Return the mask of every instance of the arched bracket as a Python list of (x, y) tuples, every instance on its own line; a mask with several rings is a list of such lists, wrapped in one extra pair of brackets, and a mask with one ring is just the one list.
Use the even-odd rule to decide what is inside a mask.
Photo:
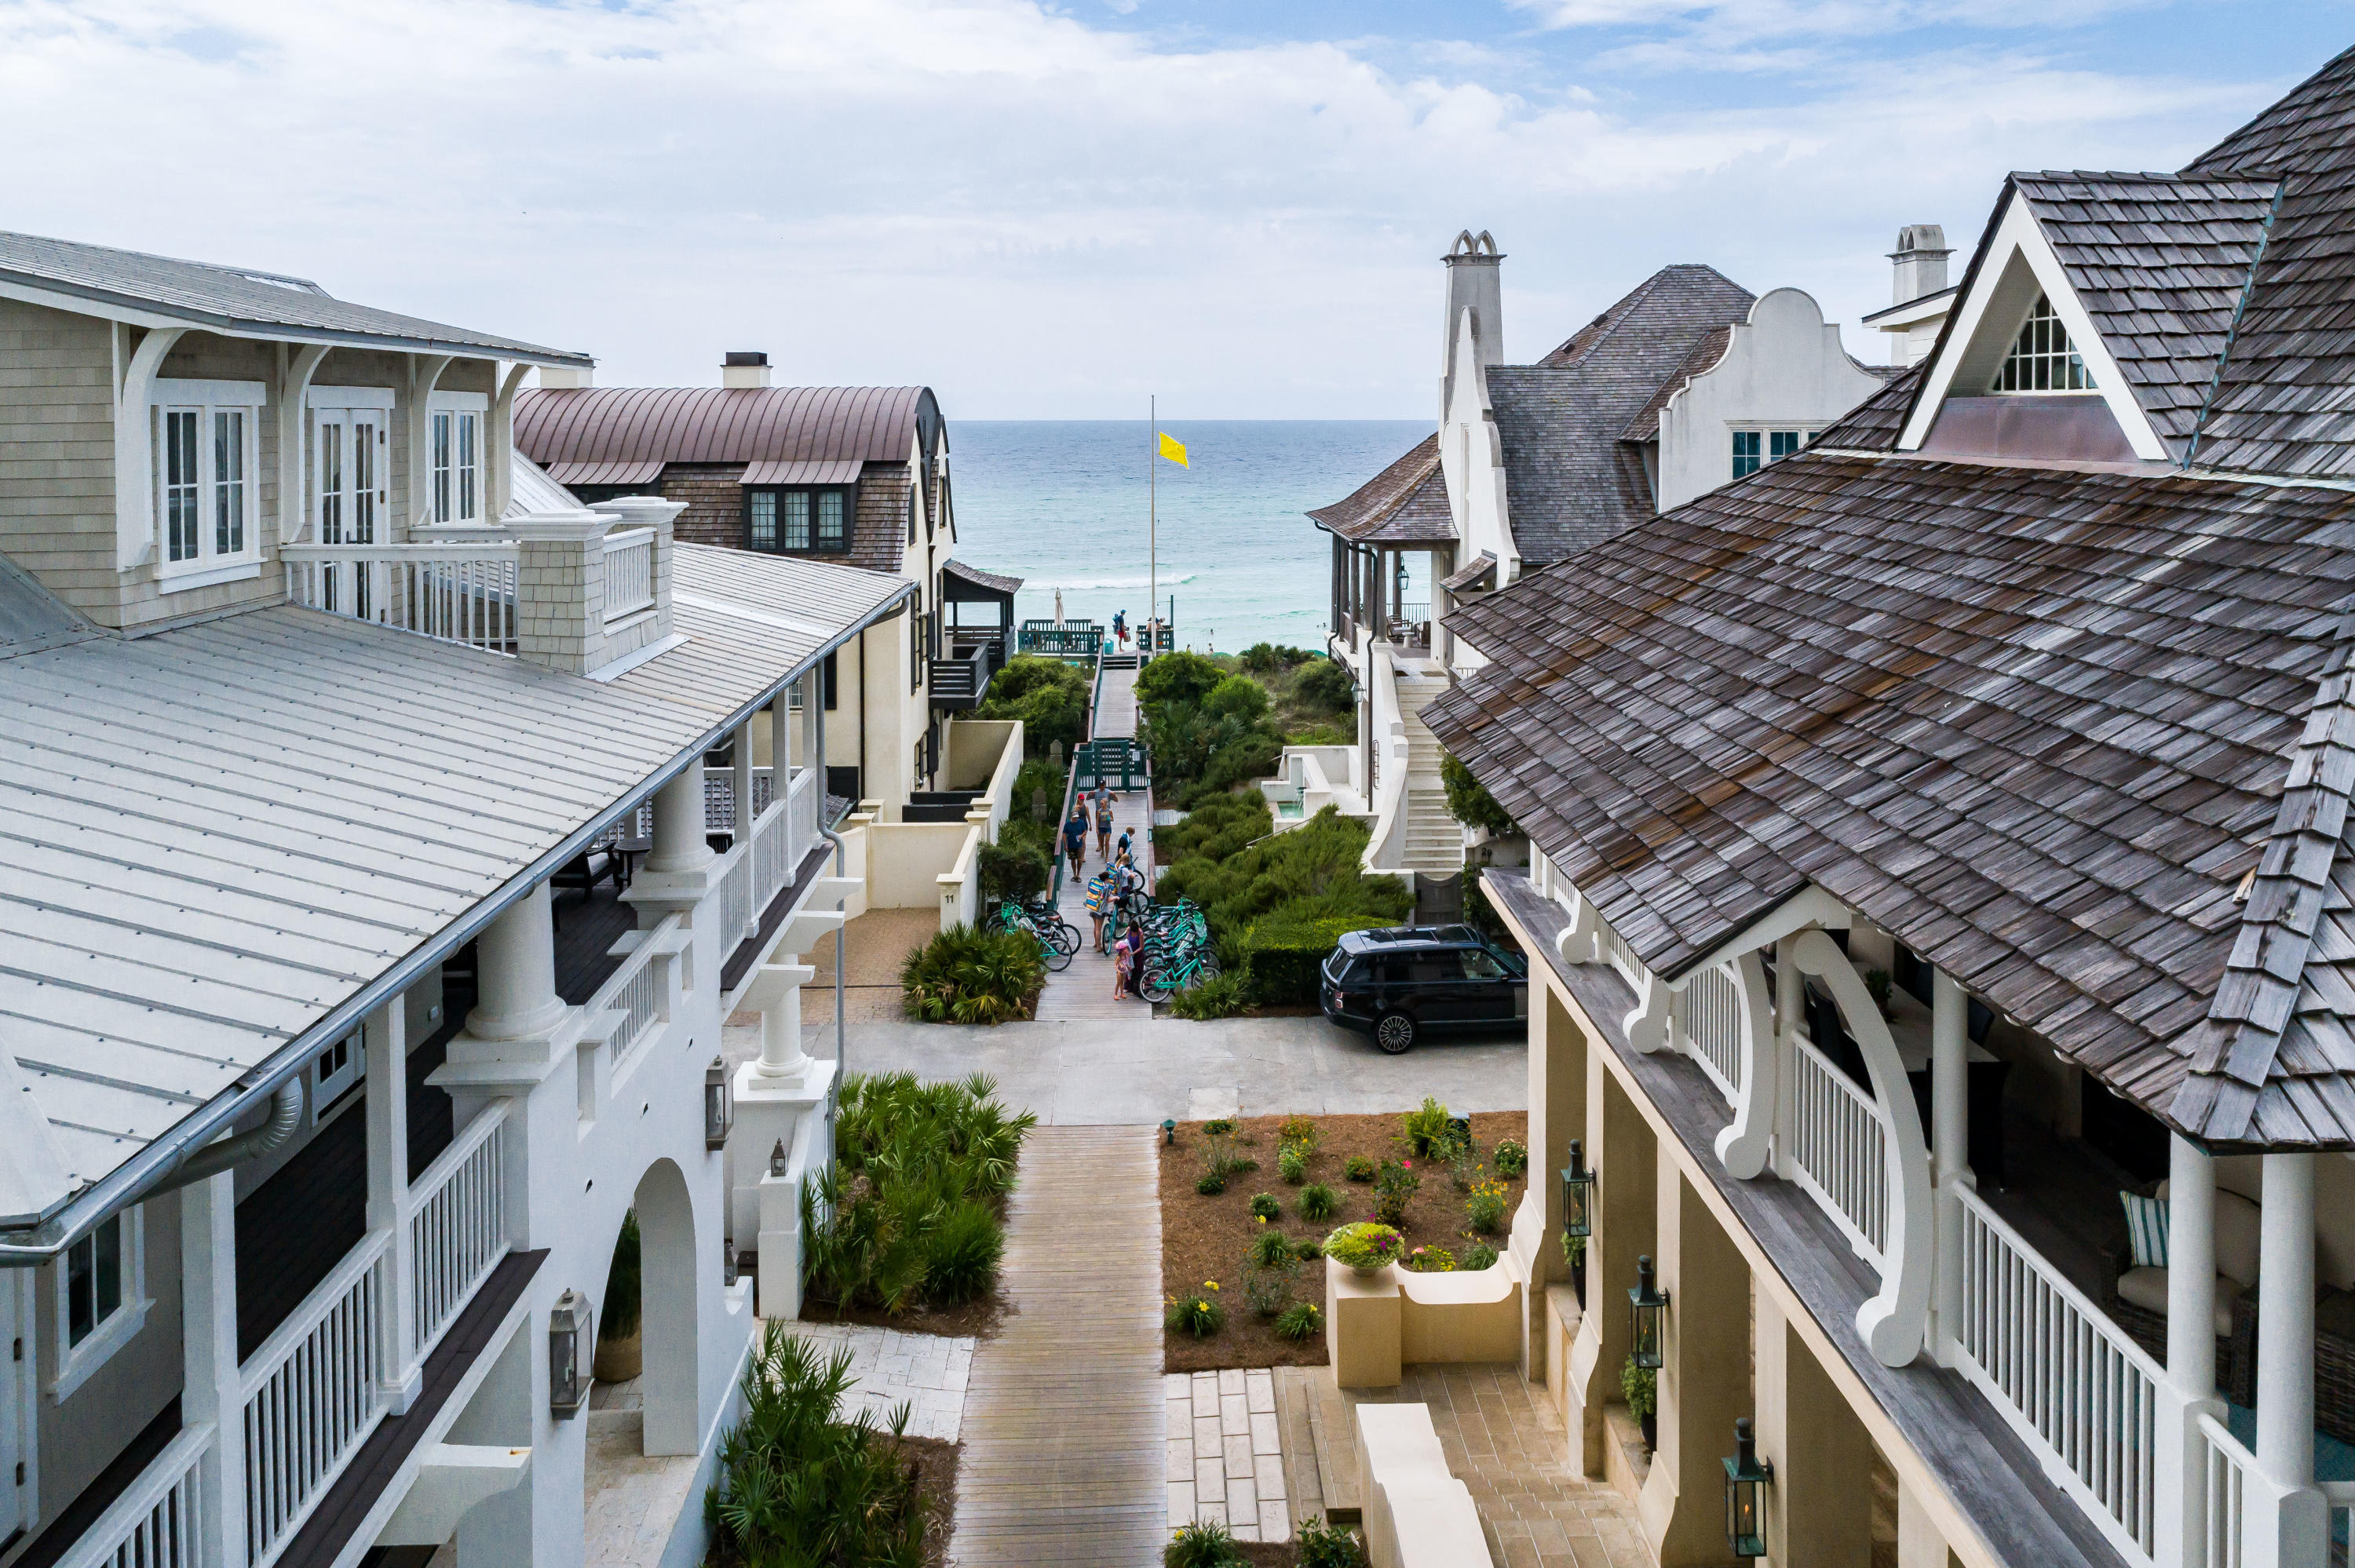
[(1908, 1365), (1923, 1347), (1930, 1300), (1933, 1250), (1932, 1196), (1927, 1153), (1909, 1080), (1887, 1025), (1847, 956), (1820, 930), (1808, 930), (1792, 938), (1789, 950), (1799, 972), (1823, 980), (1865, 1060), (1887, 1134), (1884, 1144), (1890, 1193), (1881, 1289), (1859, 1308), (1857, 1330), (1878, 1361), (1891, 1367)]
[(1557, 953), (1565, 963), (1582, 966), (1595, 962), (1599, 956), (1599, 919), (1591, 900), (1573, 887), (1567, 895), (1572, 920), (1558, 935), (1555, 940)]
[(1739, 1009), (1741, 1090), (1732, 1123), (1719, 1133), (1714, 1150), (1729, 1173), (1741, 1181), (1753, 1179), (1767, 1168), (1778, 1103), (1781, 1058), (1761, 951), (1754, 949), (1741, 956), (1732, 966)]
[(1657, 976), (1646, 971), (1644, 983), (1638, 992), (1637, 1005), (1624, 1016), (1623, 1030), (1632, 1049), (1642, 1054), (1651, 1054), (1668, 1048), (1673, 993)]
[(186, 328), (149, 328), (123, 365), (114, 407), (115, 497), (117, 511), (117, 570), (126, 570), (155, 560), (157, 555), (156, 499), (151, 398), (162, 363)]
[(292, 349), (285, 359), (279, 393), (277, 521), (280, 544), (300, 543), (309, 530), (310, 521), (307, 493), (304, 482), (304, 449), (306, 431), (309, 386), (330, 347), (325, 344), (309, 344)]

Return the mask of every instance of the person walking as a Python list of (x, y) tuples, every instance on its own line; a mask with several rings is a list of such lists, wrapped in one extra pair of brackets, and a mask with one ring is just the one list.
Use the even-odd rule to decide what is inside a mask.
[(1109, 860), (1112, 847), (1112, 833), (1114, 823), (1114, 810), (1112, 795), (1107, 787), (1100, 781), (1092, 796), (1100, 857)]
[(1139, 969), (1144, 938), (1141, 926), (1131, 923), (1114, 944), (1115, 973), (1114, 1000), (1141, 995)]
[(1100, 954), (1108, 952), (1106, 942), (1106, 926), (1114, 906), (1116, 888), (1114, 868), (1107, 863), (1088, 884), (1085, 896), (1086, 907), (1094, 924), (1094, 948)]
[(1074, 801), (1073, 811), (1062, 829), (1066, 853), (1070, 862), (1071, 876), (1078, 878), (1083, 870), (1088, 828), (1087, 815), (1083, 804)]

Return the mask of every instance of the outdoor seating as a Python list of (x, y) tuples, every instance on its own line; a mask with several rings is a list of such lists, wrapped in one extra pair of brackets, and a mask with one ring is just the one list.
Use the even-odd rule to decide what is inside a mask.
[[(2213, 1330), (2218, 1341), (2217, 1379), (2220, 1391), (2236, 1404), (2253, 1404), (2254, 1374), (2254, 1310), (2247, 1310), (2251, 1329), (2243, 1336), (2237, 1325), (2247, 1303), (2254, 1302), (2258, 1271), (2261, 1219), (2259, 1205), (2238, 1193), (2220, 1189), (2215, 1194), (2215, 1260), (2217, 1274)], [(2159, 1266), (2135, 1266), (2129, 1248), (2121, 1245), (2103, 1250), (2104, 1309), (2144, 1348), (2163, 1360), (2166, 1352), (2169, 1270)], [(2169, 1182), (2161, 1181), (2137, 1193), (2166, 1199)], [(2349, 1388), (2355, 1391), (2355, 1340), (2349, 1341)], [(2355, 1404), (2350, 1404), (2348, 1414), (2355, 1418)]]

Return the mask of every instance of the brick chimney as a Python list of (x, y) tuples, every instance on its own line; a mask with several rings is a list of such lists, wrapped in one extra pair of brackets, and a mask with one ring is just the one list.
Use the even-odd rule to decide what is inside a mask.
[(1948, 286), (1948, 259), (1953, 252), (1946, 248), (1941, 224), (1908, 225), (1900, 230), (1896, 249), (1888, 255), (1893, 265), (1892, 304), (1902, 304), (1943, 291)]
[(721, 384), (724, 388), (764, 388), (771, 386), (771, 371), (767, 355), (761, 351), (729, 351), (724, 355)]
[(685, 504), (641, 495), (600, 503), (596, 509), (530, 514), (507, 522), (518, 542), (517, 652), (527, 661), (570, 673), (591, 674), (673, 633), (673, 524)]

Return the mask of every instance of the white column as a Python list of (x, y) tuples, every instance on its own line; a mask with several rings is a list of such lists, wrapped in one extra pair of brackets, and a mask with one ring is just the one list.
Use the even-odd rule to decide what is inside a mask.
[[(2314, 1288), (2315, 1275), (2313, 1156), (2306, 1153), (2265, 1154), (2263, 1164), (2262, 1240), (2257, 1351), (2257, 1425), (2255, 1456), (2262, 1473), (2284, 1489), (2305, 1488), (2312, 1483)], [(2177, 1267), (2170, 1249), (2170, 1282)]]
[[(1793, 1040), (1799, 1026), (1804, 991), (1802, 980), (1793, 954), (1794, 940), (1786, 937), (1778, 940), (1775, 947), (1774, 1048), (1784, 1065), (1791, 1062), (1796, 1051)], [(1785, 1181), (1795, 1180), (1798, 1171), (1793, 1152), (1795, 1130), (1792, 1121), (1793, 1099), (1787, 1081), (1792, 1075), (1783, 1074), (1774, 1114), (1774, 1141), (1773, 1161), (1774, 1172)]]
[[(555, 990), (550, 887), (545, 880), (496, 917), (477, 938), (478, 1002), (466, 1018), (465, 1032), (479, 1041), (514, 1040), (542, 1034), (555, 1026), (566, 1011)], [(657, 812), (657, 849), (661, 817)]]
[(735, 731), (732, 747), (732, 784), (735, 800), (732, 831), (733, 847), (742, 847), (750, 843), (757, 812), (754, 808), (754, 779), (751, 747), (753, 736), (752, 722), (749, 719)]
[(1935, 1215), (1934, 1320), (1930, 1342), (1934, 1359), (1944, 1367), (1955, 1365), (1955, 1340), (1961, 1321), (1963, 1226), (1959, 1188), (1970, 1179), (1967, 1164), (1967, 1064), (1966, 1004), (1962, 987), (1942, 969), (1934, 969), (1932, 1011), (1933, 1157)]
[(654, 828), (652, 847), (644, 869), (657, 874), (698, 870), (714, 859), (705, 834), (704, 767), (698, 760), (656, 791), (654, 800)]
[(405, 1001), (398, 996), (366, 1021), (363, 1033), (366, 1069), (366, 1150), (368, 1186), (367, 1225), (371, 1232), (389, 1230), (393, 1238), (387, 1255), (387, 1301), (379, 1320), (379, 1365), (391, 1414), (405, 1414), (421, 1390), (421, 1363), (414, 1354), (415, 1332), (413, 1291), (416, 1266), (411, 1239), (406, 1077)]
[(180, 1189), (184, 1357), (183, 1425), (213, 1424), (216, 1437), (199, 1473), (203, 1497), (197, 1521), (202, 1546), (197, 1568), (244, 1568), (247, 1562), (242, 1380), (238, 1352), (234, 1173), (226, 1171)]
[(2203, 1413), (2222, 1421), (2226, 1411), (2215, 1390), (2214, 1164), (2210, 1156), (2194, 1142), (2176, 1133), (2170, 1137), (2167, 1380), (2158, 1392), (2155, 1488), (2157, 1557), (2163, 1565), (2199, 1562), (2206, 1545), (2204, 1447), (2197, 1419)]
[(794, 841), (789, 796), (792, 779), (792, 738), (791, 705), (789, 692), (780, 692), (770, 708), (773, 798), (780, 805), (781, 818), (777, 831), (783, 834), (784, 855), (789, 876), (809, 847)]

